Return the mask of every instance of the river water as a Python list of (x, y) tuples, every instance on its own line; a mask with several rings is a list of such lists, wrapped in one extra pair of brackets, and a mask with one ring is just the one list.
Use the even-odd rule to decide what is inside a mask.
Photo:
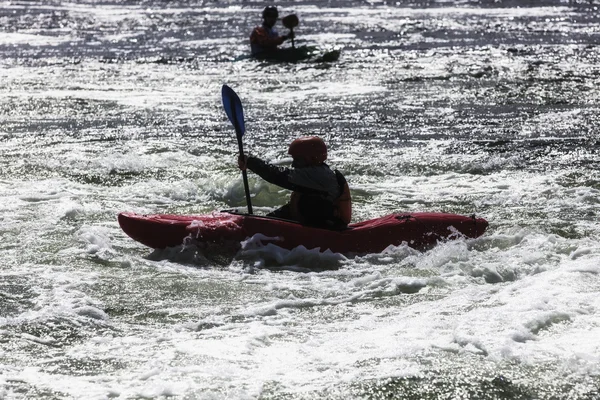
[[(282, 1), (280, 14), (297, 13), (296, 44), (342, 49), (338, 62), (276, 64), (247, 60), (249, 31), (259, 22), (262, 1), (85, 1), (20, 0), (0, 2), (0, 399), (575, 399), (597, 399), (600, 395), (600, 116), (600, 4), (596, 1)], [(236, 255), (188, 247), (152, 252), (121, 232), (115, 216), (121, 212), (190, 214), (245, 206), (242, 178), (235, 164), (237, 146), (233, 130), (222, 109), (219, 89), (227, 83), (240, 95), (246, 112), (246, 152), (285, 164), (287, 144), (298, 136), (314, 134), (324, 137), (330, 148), (329, 163), (345, 173), (353, 194), (355, 222), (398, 211), (440, 211), (485, 217), (491, 225), (482, 238), (444, 243), (422, 253), (401, 245), (379, 254), (351, 257), (302, 249), (288, 251), (249, 240)], [(288, 194), (250, 174), (255, 212), (264, 213), (285, 202)]]

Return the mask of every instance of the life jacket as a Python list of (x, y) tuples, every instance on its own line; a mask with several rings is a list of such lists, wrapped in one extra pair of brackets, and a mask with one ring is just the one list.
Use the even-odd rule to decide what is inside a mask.
[[(341, 225), (345, 226), (350, 223), (352, 215), (352, 202), (349, 187), (345, 178), (338, 170), (334, 170), (341, 195), (334, 200), (331, 214), (329, 218), (338, 221), (332, 221), (334, 226), (338, 227)], [(300, 211), (301, 208), (300, 203), (302, 197), (307, 195), (297, 192), (292, 192), (289, 203), (290, 207), (291, 217), (295, 220), (302, 222), (306, 222), (304, 217)], [(321, 221), (326, 225), (327, 221)]]
[(343, 175), (336, 169), (335, 172), (339, 187), (342, 188), (342, 193), (334, 202), (334, 215), (342, 221), (346, 225), (350, 223), (352, 216), (352, 201), (348, 183)]
[(255, 28), (250, 35), (251, 51), (253, 55), (257, 55), (266, 52), (272, 52), (277, 51), (277, 46), (282, 44), (284, 40), (273, 28), (269, 28), (263, 25)]

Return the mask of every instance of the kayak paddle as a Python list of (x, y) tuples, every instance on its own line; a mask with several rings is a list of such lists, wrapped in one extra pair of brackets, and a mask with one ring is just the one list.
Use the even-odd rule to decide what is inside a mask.
[[(233, 89), (226, 85), (222, 85), (222, 100), (224, 109), (228, 117), (235, 129), (238, 143), (240, 156), (244, 157), (242, 138), (245, 132), (244, 118), (242, 104), (240, 99)], [(244, 184), (246, 200), (249, 214), (253, 214), (246, 169), (242, 170), (243, 182)]]
[[(293, 28), (299, 25), (299, 20), (298, 18), (294, 13), (282, 18), (282, 23), (286, 28), (290, 29), (290, 31), (293, 35)], [(292, 36), (292, 47), (295, 48), (294, 42), (294, 38)]]

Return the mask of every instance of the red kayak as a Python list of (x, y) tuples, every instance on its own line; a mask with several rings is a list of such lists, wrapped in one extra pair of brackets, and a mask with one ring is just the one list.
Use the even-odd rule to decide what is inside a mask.
[(172, 247), (188, 243), (213, 243), (240, 242), (257, 234), (263, 234), (262, 244), (272, 243), (282, 248), (291, 249), (301, 245), (309, 249), (318, 248), (322, 251), (330, 250), (339, 253), (377, 253), (392, 245), (397, 246), (405, 243), (412, 248), (421, 249), (429, 248), (441, 241), (463, 238), (475, 238), (481, 236), (489, 225), (486, 219), (445, 213), (431, 213), (423, 212), (392, 214), (386, 216), (349, 225), (346, 230), (330, 230), (305, 226), (295, 222), (262, 216), (224, 212), (219, 212), (207, 215), (142, 215), (126, 212), (118, 215), (119, 223), (124, 232), (135, 240), (151, 248), (161, 248)]

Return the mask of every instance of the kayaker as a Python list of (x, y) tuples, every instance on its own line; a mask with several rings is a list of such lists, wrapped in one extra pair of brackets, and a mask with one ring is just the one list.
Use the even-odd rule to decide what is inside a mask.
[(268, 214), (269, 216), (292, 220), (308, 225), (334, 229), (343, 229), (351, 221), (352, 207), (350, 191), (345, 178), (339, 171), (331, 169), (325, 162), (327, 158), (327, 148), (325, 143), (320, 137), (311, 136), (298, 138), (289, 145), (288, 153), (293, 157), (292, 168), (278, 167), (253, 156), (238, 157), (238, 165), (241, 170), (249, 169), (267, 181), (286, 189), (293, 190), (289, 203)]
[(274, 28), (279, 14), (276, 6), (266, 6), (262, 13), (263, 22), (261, 26), (255, 27), (250, 36), (251, 52), (253, 56), (267, 56), (278, 51), (278, 46), (282, 44), (285, 40), (292, 39), (295, 33), (291, 32), (287, 35), (280, 36)]

